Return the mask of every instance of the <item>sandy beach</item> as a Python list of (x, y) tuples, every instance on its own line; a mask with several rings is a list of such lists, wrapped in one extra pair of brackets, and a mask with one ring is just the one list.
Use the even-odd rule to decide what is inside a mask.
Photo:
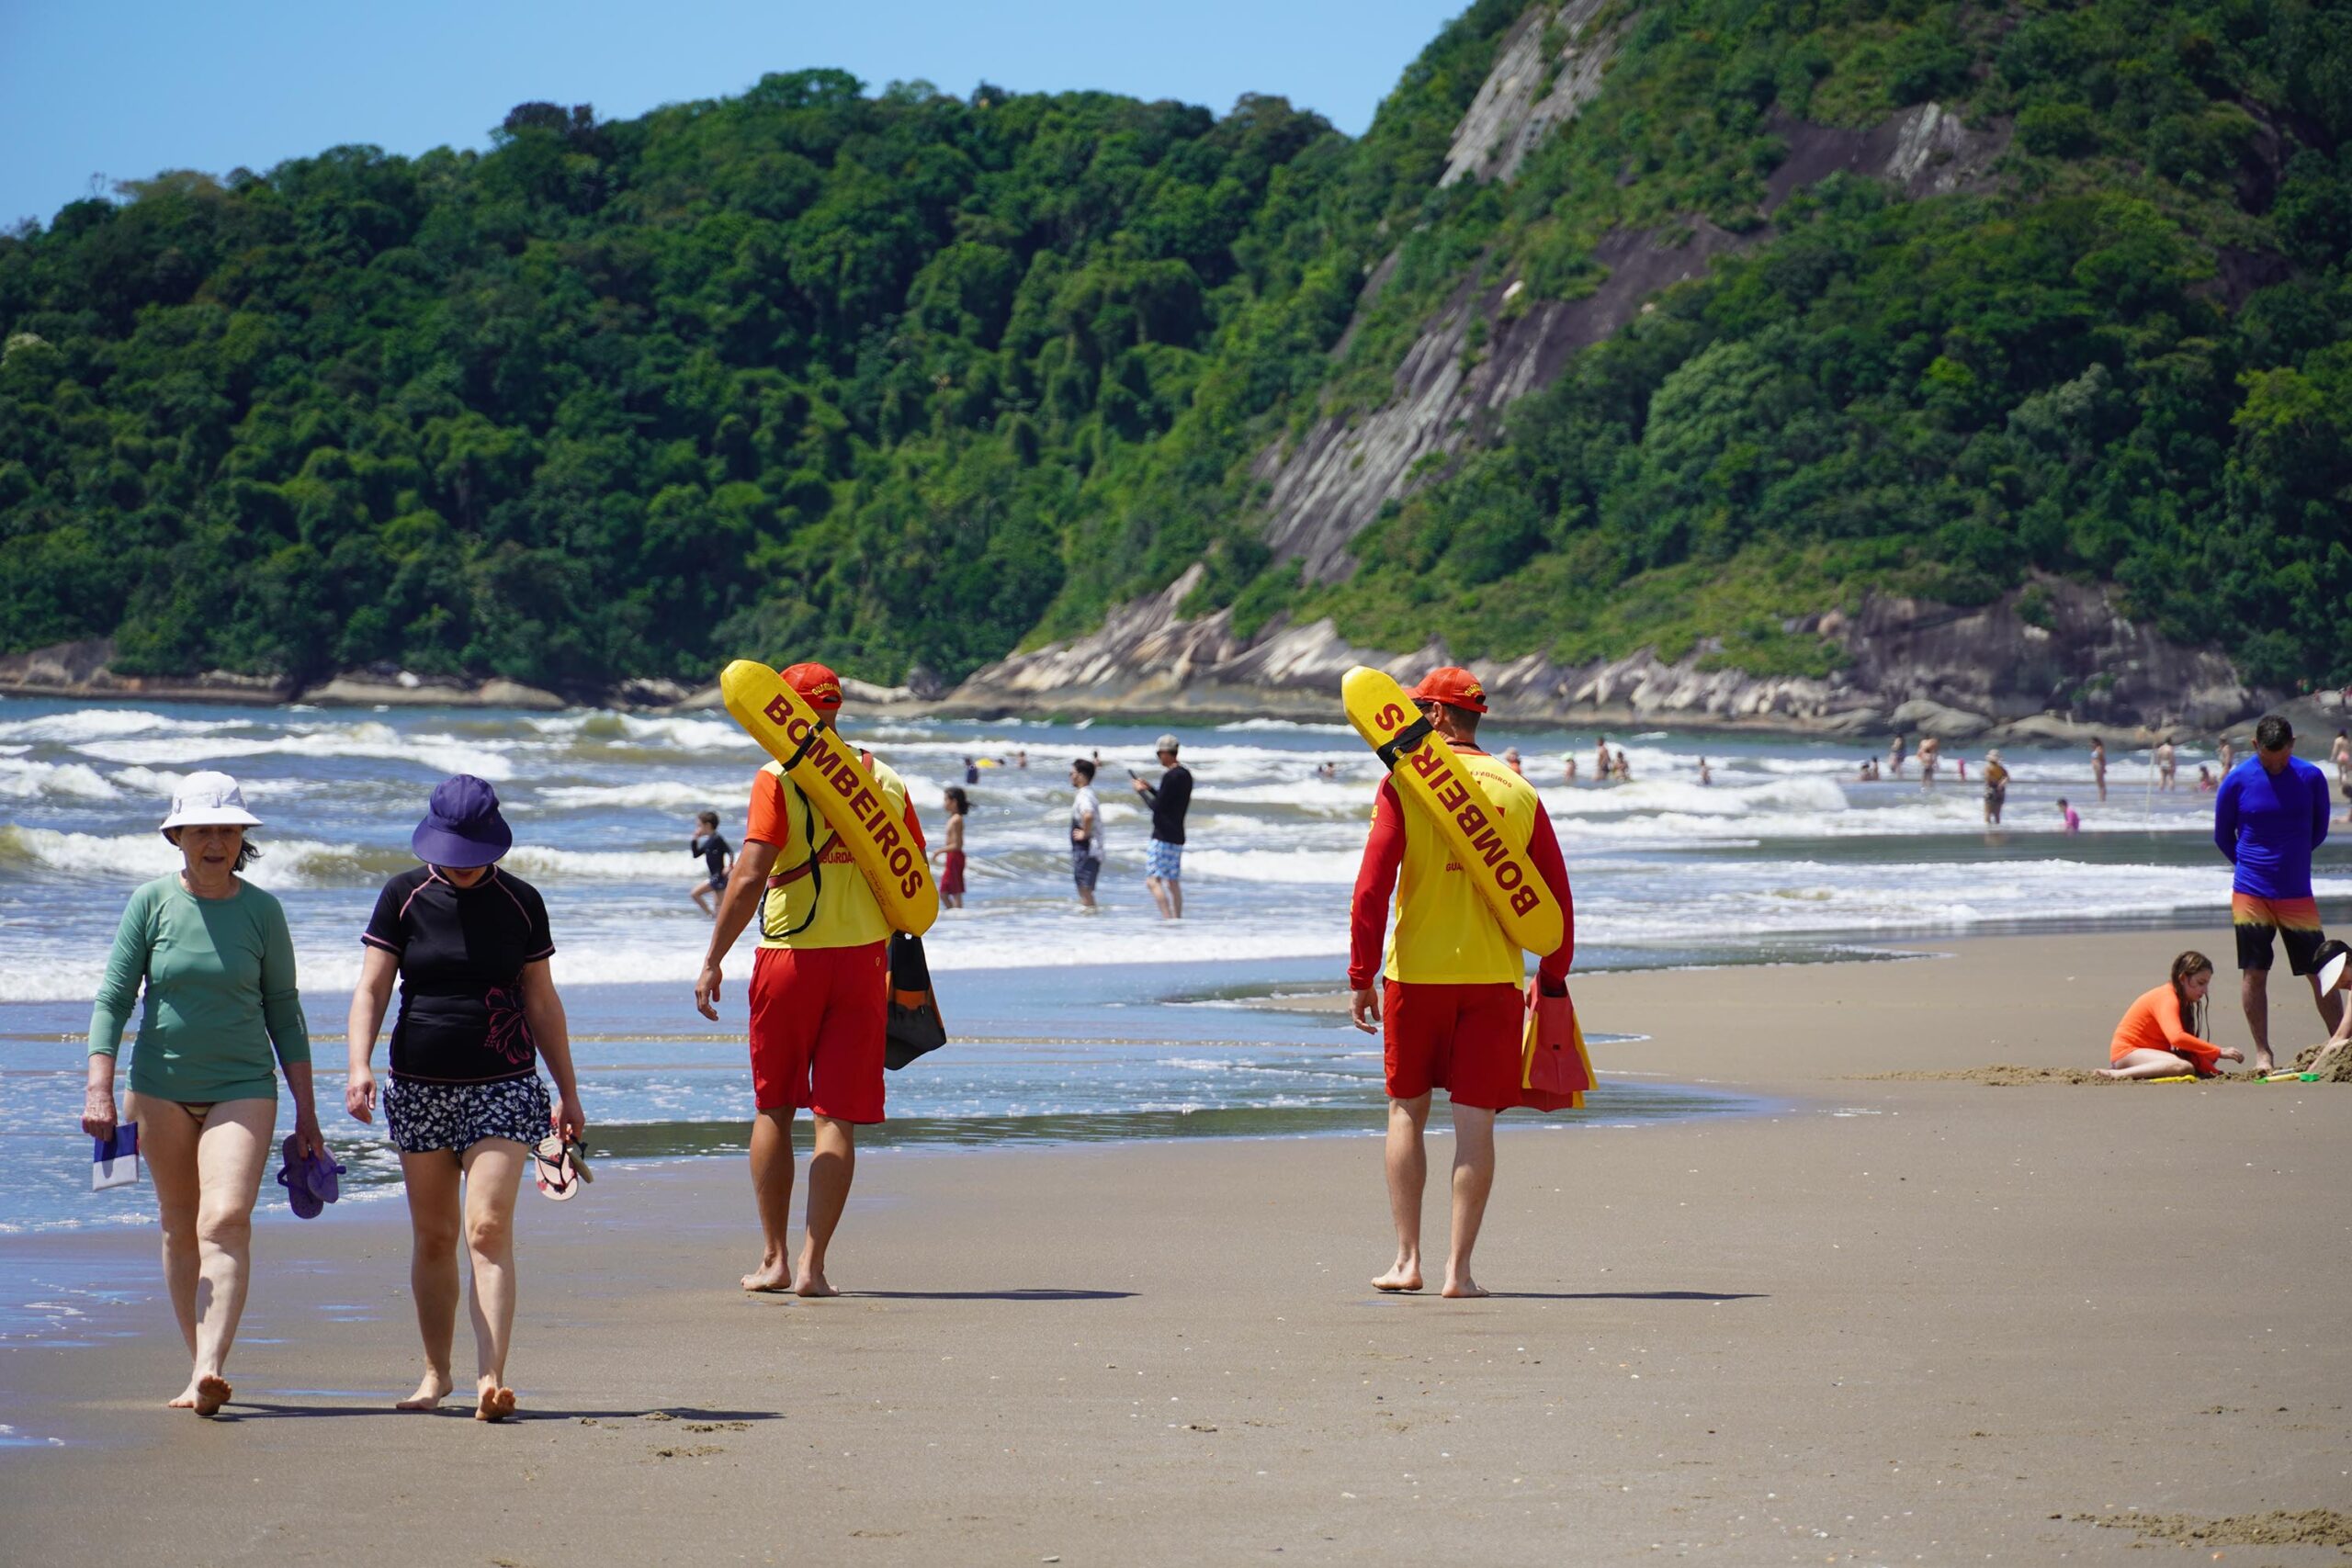
[[(523, 1303), (512, 1373), (530, 1417), (503, 1427), (388, 1410), (415, 1375), (402, 1209), (390, 1201), (266, 1227), (225, 1420), (161, 1410), (186, 1370), (159, 1300), (93, 1326), (95, 1348), (25, 1346), (0, 1352), (0, 1420), (56, 1446), (0, 1450), (0, 1556), (12, 1562), (464, 1563), (1360, 1561), (1404, 1552), (1512, 1562), (2132, 1561), (2152, 1544), (2251, 1564), (2342, 1562), (2352, 1492), (2352, 1348), (2340, 1320), (2352, 1280), (2352, 1091), (2335, 1086), (1987, 1084), (1916, 1075), (2098, 1065), (2116, 1015), (2190, 938), (2161, 931), (1922, 944), (1923, 960), (1592, 976), (1576, 986), (1588, 1027), (1649, 1036), (1596, 1051), (1600, 1071), (1736, 1087), (1768, 1101), (1758, 1116), (1612, 1129), (1510, 1117), (1477, 1270), (1494, 1299), (1381, 1298), (1363, 1283), (1388, 1258), (1376, 1142), (1370, 1136), (869, 1156), (832, 1265), (840, 1301), (744, 1297), (732, 1281), (752, 1260), (748, 1186), (731, 1160), (618, 1172), (571, 1206), (523, 1199)], [(150, 1235), (17, 1238), (17, 1258), (147, 1277)], [(2282, 968), (2273, 998), (2282, 1047), (2314, 1032)], [(2215, 1032), (2242, 1046), (2245, 1025), (2218, 996)]]

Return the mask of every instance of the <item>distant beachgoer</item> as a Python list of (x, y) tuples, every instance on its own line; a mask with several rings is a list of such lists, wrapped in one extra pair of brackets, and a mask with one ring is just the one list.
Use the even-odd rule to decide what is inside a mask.
[(1712, 785), (1712, 773), (1706, 759), (1702, 756), (1698, 759), (1698, 784), (1703, 787)]
[(2169, 980), (2137, 998), (2120, 1020), (2110, 1043), (2110, 1066), (2098, 1070), (2098, 1077), (2116, 1080), (2190, 1075), (2214, 1077), (2217, 1060), (2244, 1061), (2241, 1051), (2217, 1046), (2198, 1036), (2203, 1019), (2205, 998), (2213, 976), (2213, 964), (2199, 952), (2181, 953), (2172, 963)]
[(2256, 757), (2226, 775), (2216, 796), (2214, 838), (2217, 847), (2235, 865), (2232, 901), (2245, 1011), (2255, 1047), (2254, 1068), (2266, 1074), (2273, 1067), (2267, 1024), (2267, 981), (2277, 939), (2284, 938), (2291, 974), (2311, 977), (2316, 1007), (2331, 1032), (2340, 1021), (2342, 1008), (2338, 997), (2319, 987), (2314, 973), (2315, 952), (2324, 939), (2311, 884), (2312, 852), (2325, 840), (2332, 813), (2321, 769), (2292, 755), (2293, 731), (2285, 717), (2274, 714), (2262, 718), (2256, 730)]
[(1020, 750), (1015, 752), (1015, 766), (1021, 770), (1026, 770), (1029, 765), (1025, 750)]
[(1524, 771), (1521, 755), (1516, 748), (1508, 748), (1504, 755), (1504, 761), (1513, 773), (1523, 775)]
[(2233, 767), (2236, 755), (2233, 744), (2226, 736), (2219, 741), (2217, 763), (2217, 773), (2225, 779)]
[(1607, 783), (1614, 779), (1614, 767), (1608, 741), (1604, 734), (1597, 741), (1594, 773), (1597, 782)]
[(965, 773), (964, 782), (966, 785), (977, 785), (979, 781), (979, 767), (972, 757), (963, 758)]
[(940, 858), (941, 871), (937, 886), (944, 908), (955, 909), (964, 907), (967, 863), (965, 845), (966, 820), (969, 807), (968, 796), (963, 787), (950, 785), (944, 791), (947, 817), (941, 849), (935, 852)]
[(1103, 834), (1100, 801), (1091, 784), (1098, 770), (1093, 761), (1082, 757), (1072, 761), (1069, 781), (1075, 793), (1070, 816), (1070, 859), (1073, 877), (1081, 907), (1089, 911), (1097, 908), (1095, 891), (1103, 861)]
[(1173, 733), (1159, 736), (1155, 755), (1165, 772), (1156, 787), (1138, 778), (1133, 781), (1135, 790), (1150, 810), (1152, 825), (1146, 852), (1147, 886), (1163, 919), (1177, 919), (1182, 917), (1182, 862), (1185, 841), (1185, 820), (1193, 788), (1193, 773), (1178, 761), (1179, 739)]
[(2091, 743), (2091, 767), (2099, 802), (2105, 803), (2107, 799), (2107, 752), (2101, 739), (2095, 737)]
[(2079, 815), (2070, 805), (2066, 797), (2060, 797), (2055, 804), (2061, 814), (2064, 825), (2064, 831), (2069, 835), (2079, 834), (2081, 828), (2081, 820)]
[[(568, 1158), (584, 1129), (563, 1008), (548, 970), (554, 946), (544, 902), (537, 889), (496, 866), (514, 840), (490, 783), (463, 773), (436, 785), (411, 845), (422, 864), (386, 882), (364, 932), (363, 971), (348, 1010), (345, 1110), (357, 1120), (372, 1123), (379, 1093), (369, 1060), (397, 977), (401, 991), (381, 1106), (401, 1161), (413, 1234), (409, 1283), (424, 1349), (425, 1373), (399, 1410), (433, 1410), (453, 1391), (452, 1351), (460, 1286), (457, 1254), (462, 1237), (469, 1257), (477, 1357), (477, 1420), (499, 1421), (515, 1411), (516, 1393), (505, 1382), (518, 1286), (514, 1244), (514, 1212), (521, 1177), (543, 1149), (542, 1187), (552, 1170), (577, 1180)], [(554, 1105), (537, 1069), (543, 1058), (557, 1085)]]
[(2158, 789), (2168, 792), (2176, 787), (2177, 755), (2174, 744), (2168, 739), (2159, 743), (2154, 754), (2159, 775)]
[(1615, 750), (1613, 764), (1614, 776), (1619, 783), (1629, 784), (1634, 780), (1626, 752), (1621, 747)]
[(2200, 793), (2214, 793), (2218, 787), (2218, 783), (2209, 767), (2204, 764), (2199, 764), (2198, 786)]
[[(741, 1279), (743, 1290), (824, 1297), (839, 1294), (826, 1275), (827, 1256), (854, 1180), (856, 1128), (884, 1120), (889, 921), (854, 861), (778, 762), (771, 761), (754, 777), (745, 838), (695, 987), (695, 1008), (704, 1018), (717, 1020), (725, 957), (756, 914), (760, 939), (750, 990), (749, 1046), (756, 1109), (748, 1152), (764, 1249), (759, 1267)], [(929, 855), (902, 778), (885, 763), (859, 751), (855, 763), (870, 777), (879, 813), (899, 825), (917, 854)], [(808, 704), (828, 737), (836, 736), (842, 686), (833, 671), (820, 664), (802, 662), (781, 671), (781, 679)], [(796, 1268), (786, 1252), (795, 1168), (792, 1122), (804, 1108), (814, 1123), (803, 1242)]]
[[(1449, 1092), (1454, 1133), (1451, 1242), (1443, 1294), (1485, 1296), (1471, 1274), (1471, 1256), (1491, 1190), (1495, 1166), (1494, 1120), (1499, 1111), (1521, 1103), (1525, 959), (1467, 877), (1449, 866), (1453, 853), (1440, 836), (1405, 808), (1393, 781), (1383, 777), (1351, 903), (1351, 1018), (1357, 1029), (1384, 1035), (1384, 1081), (1390, 1100), (1384, 1165), (1398, 1248), (1393, 1264), (1371, 1282), (1381, 1292), (1421, 1290), (1420, 1222), (1427, 1168), (1424, 1133), (1433, 1090), (1442, 1086)], [(1476, 728), (1486, 707), (1483, 688), (1467, 671), (1451, 667), (1431, 671), (1409, 695), (1489, 798), (1498, 829), (1525, 856), (1570, 917), (1557, 949), (1539, 958), (1538, 983), (1546, 995), (1564, 995), (1573, 948), (1573, 916), (1567, 874), (1549, 818), (1532, 785), (1476, 747)], [(1382, 957), (1393, 891), (1396, 926)]]
[(1879, 764), (1875, 758), (1867, 758), (1861, 763), (1857, 774), (1858, 782), (1878, 782), (1880, 777)]
[(239, 784), (226, 773), (199, 770), (180, 782), (160, 831), (182, 854), (183, 867), (136, 888), (121, 918), (92, 1010), (83, 1132), (97, 1139), (113, 1137), (119, 1122), (114, 1089), (117, 1056), (133, 1004), (143, 1001), (126, 1101), (160, 1213), (166, 1291), (193, 1361), (188, 1384), (166, 1404), (212, 1416), (232, 1395), (223, 1374), (246, 1298), (250, 1269), (251, 1216), (274, 1138), (280, 1070), (294, 1099), (296, 1147), (307, 1156), (323, 1152), (313, 1097), (310, 1044), (288, 921), (278, 899), (236, 874), (262, 852), (245, 834), (261, 821), (246, 809)]
[(1968, 764), (1965, 758), (1955, 756), (1953, 761), (1956, 771), (1956, 775), (1960, 783), (1966, 784), (1968, 777), (1967, 770)]
[(1337, 763), (1327, 761), (1318, 765), (1317, 772), (1317, 778), (1324, 780), (1334, 780), (1337, 776)]
[(1889, 747), (1885, 773), (1889, 777), (1897, 778), (1901, 776), (1906, 748), (1907, 737), (1898, 731), (1892, 739)]
[(2002, 761), (1998, 748), (1987, 750), (1983, 770), (1984, 821), (1989, 825), (2000, 825), (2010, 774)]
[(1572, 753), (1564, 757), (1564, 784), (1570, 786), (1576, 785), (1578, 779), (1577, 761)]
[(1940, 755), (1940, 741), (1937, 737), (1929, 736), (1923, 739), (1917, 750), (1917, 757), (1921, 772), (1921, 789), (1932, 791)]
[(719, 834), (719, 818), (716, 812), (705, 811), (697, 816), (698, 831), (690, 840), (690, 853), (702, 856), (706, 863), (706, 874), (693, 883), (691, 896), (698, 909), (715, 916), (716, 906), (713, 897), (725, 891), (732, 849)]

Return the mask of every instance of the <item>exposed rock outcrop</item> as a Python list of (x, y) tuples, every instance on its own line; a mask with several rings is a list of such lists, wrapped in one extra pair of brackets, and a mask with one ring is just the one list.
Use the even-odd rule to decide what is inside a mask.
[[(2261, 702), (2218, 653), (2179, 649), (2121, 615), (2103, 591), (2047, 580), (1983, 608), (1963, 609), (1893, 597), (1871, 597), (1852, 615), (1837, 612), (1791, 622), (1790, 633), (1822, 637), (1844, 649), (1848, 663), (1830, 678), (1759, 677), (1715, 664), (1705, 647), (1670, 662), (1645, 649), (1619, 660), (1564, 666), (1536, 655), (1508, 663), (1473, 662), (1500, 712), (1518, 721), (1872, 732), (1897, 727), (1959, 739), (2064, 739), (2095, 725), (2117, 735), (2219, 728), (2248, 716)], [(1227, 611), (1188, 621), (1176, 609), (1199, 581), (1195, 568), (1160, 594), (1125, 606), (1095, 635), (1013, 657), (972, 676), (936, 709), (970, 715), (1046, 709), (1073, 714), (1331, 715), (1342, 672), (1362, 662), (1408, 677), (1452, 658), (1441, 643), (1403, 655), (1351, 645), (1327, 619), (1298, 626), (1276, 622), (1247, 640), (1234, 636)]]
[(1524, 14), (1508, 35), (1485, 82), (1454, 131), (1441, 187), (1466, 177), (1489, 182), (1511, 179), (1527, 155), (1549, 130), (1571, 118), (1597, 95), (1623, 27), (1602, 32), (1592, 26), (1610, 0), (1570, 0), (1555, 8), (1538, 5)]
[(0, 657), (0, 694), (26, 695), (144, 697), (151, 700), (270, 704), (290, 699), (294, 685), (285, 680), (219, 671), (184, 676), (160, 677), (122, 674), (110, 668), (116, 647), (111, 638), (96, 638), (59, 644)]

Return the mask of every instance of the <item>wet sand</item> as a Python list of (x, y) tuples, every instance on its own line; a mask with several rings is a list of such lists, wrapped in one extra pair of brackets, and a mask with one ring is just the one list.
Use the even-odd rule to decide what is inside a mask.
[[(401, 1209), (388, 1202), (267, 1226), (226, 1420), (160, 1410), (186, 1365), (159, 1299), (92, 1324), (138, 1331), (96, 1348), (0, 1351), (0, 1421), (65, 1447), (0, 1449), (0, 1559), (28, 1562), (494, 1563), (1318, 1561), (1443, 1552), (1503, 1562), (2130, 1561), (2186, 1543), (2241, 1563), (2336, 1562), (2351, 1492), (2352, 1090), (2330, 1084), (2100, 1086), (1883, 1077), (2098, 1066), (2115, 1017), (2183, 942), (2164, 932), (1938, 943), (1941, 960), (1586, 977), (1576, 989), (1588, 1026), (1652, 1037), (1596, 1051), (1601, 1071), (1740, 1087), (1775, 1104), (1757, 1118), (1564, 1130), (1514, 1115), (1477, 1267), (1493, 1300), (1377, 1297), (1363, 1282), (1388, 1259), (1377, 1143), (1370, 1137), (873, 1155), (831, 1264), (840, 1301), (744, 1297), (749, 1192), (731, 1161), (613, 1173), (569, 1206), (523, 1195), (523, 1305), (511, 1375), (530, 1417), (500, 1427), (388, 1411), (415, 1375)], [(90, 1270), (147, 1268), (143, 1235), (0, 1242)], [(2284, 1056), (2316, 1031), (2282, 971), (2273, 994)], [(2136, 1507), (2164, 1534), (2103, 1526)]]

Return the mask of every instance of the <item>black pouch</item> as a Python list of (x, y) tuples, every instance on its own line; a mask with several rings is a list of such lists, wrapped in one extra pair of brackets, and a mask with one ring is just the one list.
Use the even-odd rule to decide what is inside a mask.
[(944, 1021), (936, 1002), (921, 939), (906, 932), (893, 933), (888, 947), (889, 994), (885, 1064), (888, 1069), (899, 1069), (946, 1043)]

